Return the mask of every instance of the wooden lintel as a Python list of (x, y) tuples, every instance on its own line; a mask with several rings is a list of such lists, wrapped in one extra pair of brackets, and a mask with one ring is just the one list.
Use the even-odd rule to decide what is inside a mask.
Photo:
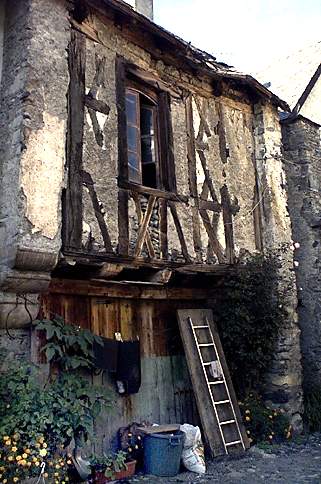
[(118, 281), (94, 281), (72, 280), (53, 278), (50, 284), (49, 292), (53, 294), (61, 294), (78, 296), (97, 297), (103, 297), (131, 299), (178, 300), (206, 300), (212, 296), (211, 290), (203, 288), (168, 288), (161, 284), (150, 283), (143, 285), (139, 285), (133, 281), (132, 282), (122, 283)]

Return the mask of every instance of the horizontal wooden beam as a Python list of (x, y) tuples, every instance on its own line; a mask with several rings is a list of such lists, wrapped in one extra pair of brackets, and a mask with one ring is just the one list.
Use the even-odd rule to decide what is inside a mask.
[(177, 300), (205, 300), (212, 297), (211, 290), (204, 288), (170, 288), (158, 283), (148, 283), (140, 284), (134, 281), (128, 281), (124, 282), (116, 281), (103, 281), (100, 283), (97, 281), (72, 280), (53, 278), (49, 288), (49, 293), (54, 294), (61, 294), (79, 296), (117, 298), (140, 299), (147, 299), (162, 300), (166, 299)]
[(184, 195), (180, 195), (173, 192), (169, 192), (162, 190), (144, 186), (140, 185), (124, 180), (119, 180), (119, 189), (129, 190), (146, 195), (151, 195), (161, 199), (165, 199), (174, 201), (178, 202), (187, 203), (190, 199)]
[(110, 111), (110, 107), (103, 101), (96, 99), (89, 95), (85, 95), (85, 104), (87, 108), (97, 111), (108, 116)]

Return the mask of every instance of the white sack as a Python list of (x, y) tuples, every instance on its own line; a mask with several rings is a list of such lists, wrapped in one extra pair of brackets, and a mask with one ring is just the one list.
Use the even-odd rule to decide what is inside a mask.
[(201, 437), (201, 433), (199, 427), (195, 427), (189, 424), (185, 424), (180, 426), (180, 430), (185, 433), (185, 439), (183, 451), (182, 456), (182, 462), (185, 468), (190, 471), (196, 473), (201, 474), (205, 474), (206, 470), (204, 455), (204, 448)]

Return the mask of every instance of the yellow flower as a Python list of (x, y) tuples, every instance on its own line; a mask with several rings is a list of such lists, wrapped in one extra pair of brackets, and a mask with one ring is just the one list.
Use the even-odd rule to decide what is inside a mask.
[(250, 430), (248, 430), (246, 431), (249, 436), (250, 434)]
[(44, 478), (48, 478), (49, 474), (48, 473), (44, 473)]
[(273, 416), (271, 415), (268, 416), (270, 417), (268, 418), (273, 419)]
[(34, 463), (36, 467), (38, 467), (40, 463), (38, 462), (40, 461), (35, 461)]
[(47, 448), (47, 445), (44, 441), (43, 446), (45, 448)]
[(0, 480), (2, 478), (2, 474), (0, 474)]
[(16, 460), (19, 461), (23, 458), (19, 455), (17, 457), (16, 455)]
[(1, 482), (3, 482), (3, 484), (6, 484), (8, 482), (7, 479), (5, 479)]
[(35, 446), (36, 448), (40, 448), (40, 444), (38, 443), (36, 443)]
[(25, 466), (27, 463), (28, 462), (24, 459), (23, 459), (18, 463), (21, 464), (23, 466)]
[(60, 469), (60, 465), (58, 464), (56, 464), (55, 467), (56, 469)]
[(8, 436), (4, 436), (3, 439), (5, 441), (9, 440), (11, 438)]
[(36, 462), (38, 460), (36, 459), (38, 458), (34, 457), (32, 458), (33, 462)]
[(3, 472), (5, 469), (5, 467), (1, 466), (0, 468), (0, 472), (1, 470)]
[(31, 450), (30, 449), (26, 449), (23, 451), (27, 454), (30, 454), (31, 452)]
[(251, 413), (249, 409), (248, 408), (245, 412), (245, 414), (250, 414)]
[(27, 459), (28, 456), (27, 453), (23, 453), (22, 455), (23, 459)]
[(16, 432), (13, 436), (13, 437), (16, 441), (19, 440), (20, 435), (17, 433)]
[(44, 438), (42, 437), (41, 436), (38, 440), (38, 441), (40, 444), (44, 443)]
[(56, 472), (55, 471), (54, 476), (58, 477), (60, 475), (58, 474), (60, 473)]
[(31, 462), (27, 462), (27, 466), (30, 467), (31, 467), (32, 463)]
[(14, 460), (13, 456), (8, 456), (8, 461), (10, 461), (10, 462)]
[(251, 420), (249, 416), (246, 416), (245, 420), (248, 421), (250, 421)]
[(41, 449), (39, 452), (39, 454), (43, 457), (47, 455), (47, 450), (45, 449)]
[(19, 480), (19, 478), (18, 477), (14, 477), (13, 480), (13, 482), (18, 482)]
[(15, 446), (11, 448), (12, 453), (13, 452), (16, 452), (17, 450), (17, 446), (16, 448)]
[(271, 435), (269, 435), (269, 439), (272, 440), (273, 438), (273, 436)]
[(6, 442), (5, 440), (5, 445), (8, 446), (12, 445), (11, 444), (11, 440), (9, 438)]
[(70, 465), (72, 464), (72, 462), (69, 458), (69, 460), (67, 460), (67, 464)]

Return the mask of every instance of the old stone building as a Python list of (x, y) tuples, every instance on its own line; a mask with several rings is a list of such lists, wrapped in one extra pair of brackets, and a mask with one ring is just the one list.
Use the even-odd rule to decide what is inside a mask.
[(110, 436), (122, 424), (141, 418), (162, 423), (193, 421), (194, 403), (184, 355), (174, 341), (179, 338), (175, 313), (178, 308), (208, 307), (208, 300), (215, 300), (215, 281), (240, 262), (244, 255), (274, 249), (280, 253), (279, 286), (287, 289), (285, 304), (287, 318), (266, 383), (269, 398), (287, 411), (298, 427), (302, 410), (300, 337), (296, 311), (297, 299), (293, 266), (292, 238), (282, 154), (278, 109), (287, 110), (287, 105), (252, 77), (239, 73), (164, 30), (123, 2), (116, 0), (91, 0), (80, 2), (57, 0), (27, 0), (2, 3), (1, 22), (2, 69), (0, 130), (1, 140), (0, 187), (0, 314), (2, 343), (17, 353), (30, 353), (35, 359), (37, 342), (30, 328), (30, 320), (41, 310), (45, 315), (60, 314), (66, 321), (86, 327), (103, 336), (112, 338), (119, 330), (125, 339), (141, 338), (142, 384), (139, 394), (120, 398), (114, 415), (108, 419), (105, 437)]
[(321, 150), (320, 142), (321, 108), (321, 42), (317, 42), (296, 52), (266, 68), (259, 76), (263, 82), (270, 82), (271, 90), (287, 101), (292, 110), (291, 114), (282, 113), (282, 130), (284, 150), (284, 168), (287, 174), (288, 186), (289, 211), (291, 218), (293, 233), (293, 238), (296, 243), (296, 268), (299, 299), (298, 314), (302, 333), (301, 337), (305, 388), (309, 391), (313, 386), (321, 384), (321, 338), (320, 259), (321, 174), (320, 170)]

